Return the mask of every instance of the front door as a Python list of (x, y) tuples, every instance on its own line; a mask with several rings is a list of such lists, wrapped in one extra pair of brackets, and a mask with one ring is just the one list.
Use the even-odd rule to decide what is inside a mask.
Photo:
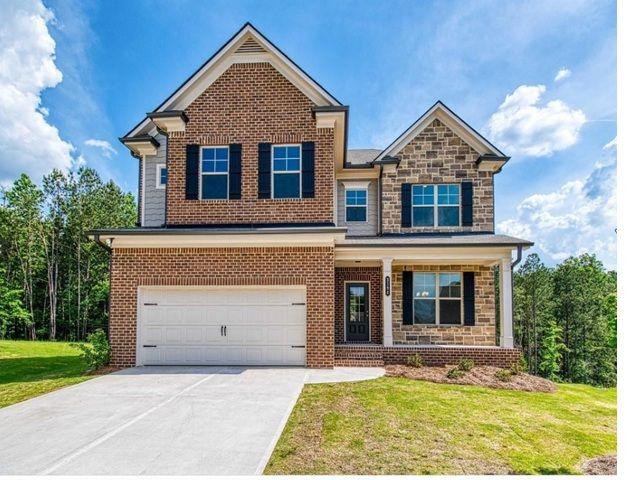
[(369, 283), (363, 283), (351, 282), (346, 284), (345, 300), (346, 338), (346, 342), (366, 342), (370, 340), (369, 311)]

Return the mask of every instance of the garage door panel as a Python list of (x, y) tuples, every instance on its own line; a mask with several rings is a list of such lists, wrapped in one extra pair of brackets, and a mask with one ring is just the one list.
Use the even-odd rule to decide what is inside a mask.
[[(306, 334), (306, 306), (293, 304), (304, 303), (306, 294), (303, 288), (280, 288), (260, 289), (252, 288), (204, 288), (148, 289), (140, 292), (140, 302), (152, 304), (140, 306), (139, 356), (140, 364), (205, 365), (231, 364), (236, 365), (277, 365), (286, 364), (303, 365), (305, 361), (305, 348), (292, 348), (292, 345), (304, 346)], [(156, 348), (142, 348), (143, 344), (156, 345)], [(226, 326), (226, 335), (223, 334), (222, 326)]]

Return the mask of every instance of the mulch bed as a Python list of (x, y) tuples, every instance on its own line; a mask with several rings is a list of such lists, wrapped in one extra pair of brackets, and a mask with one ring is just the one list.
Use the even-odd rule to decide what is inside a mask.
[(582, 470), (585, 475), (617, 475), (617, 459), (616, 455), (608, 455), (606, 456), (599, 457), (586, 461), (582, 466)]
[(551, 393), (555, 391), (555, 384), (549, 380), (525, 373), (521, 373), (516, 375), (512, 375), (510, 380), (505, 382), (496, 378), (495, 373), (501, 369), (489, 366), (475, 366), (461, 377), (453, 379), (447, 377), (446, 374), (454, 366), (438, 367), (432, 367), (426, 366), (418, 368), (405, 365), (386, 365), (386, 375), (393, 377), (402, 377), (412, 379), (429, 381), (439, 383), (469, 385), (481, 386), (493, 388), (516, 390), (522, 391)]

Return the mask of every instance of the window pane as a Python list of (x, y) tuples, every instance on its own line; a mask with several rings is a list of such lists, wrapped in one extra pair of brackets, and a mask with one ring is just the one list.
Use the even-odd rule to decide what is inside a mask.
[(216, 151), (216, 159), (223, 160), (227, 160), (228, 158), (228, 149), (226, 148), (217, 148)]
[(226, 199), (227, 197), (228, 175), (202, 175), (202, 199)]
[(435, 304), (435, 300), (414, 300), (414, 319), (413, 317), (414, 324), (435, 324), (436, 311)]
[(434, 298), (436, 295), (436, 273), (427, 273), (415, 272), (413, 275), (413, 295), (414, 299), (419, 298)]
[(284, 159), (276, 159), (275, 157), (274, 164), (274, 171), (285, 171), (287, 168), (287, 161)]
[(218, 161), (215, 161), (215, 171), (223, 173), (228, 172), (228, 161), (222, 160)]
[(288, 159), (287, 162), (287, 170), (294, 171), (299, 171), (300, 169), (300, 161), (297, 157), (296, 159)]
[(215, 161), (211, 160), (203, 160), (202, 163), (202, 172), (205, 173), (211, 173), (215, 172)]
[(160, 171), (160, 183), (161, 185), (165, 185), (167, 182), (167, 168), (161, 168)]
[(274, 198), (300, 198), (300, 175), (296, 173), (294, 174), (274, 174)]
[(412, 226), (434, 226), (434, 207), (413, 207), (413, 217)]
[(275, 159), (279, 158), (280, 159), (285, 159), (287, 151), (286, 147), (273, 147), (274, 157)]
[(434, 185), (412, 185), (412, 205), (434, 205)]
[(439, 297), (446, 297), (461, 298), (461, 274), (457, 273), (442, 273), (439, 277), (440, 292)]
[(461, 300), (446, 300), (442, 299), (444, 300), (439, 300), (440, 304), (440, 324), (461, 324)]
[(439, 226), (459, 226), (459, 207), (438, 207), (438, 222)]
[(202, 151), (202, 159), (205, 160), (210, 159), (214, 159), (215, 157), (215, 149), (211, 148), (203, 148)]
[(346, 212), (346, 221), (366, 221), (366, 207), (354, 206), (350, 206), (352, 207), (347, 207)]
[(459, 185), (453, 184), (448, 185), (438, 185), (438, 205), (459, 205)]
[(293, 147), (287, 147), (287, 157), (290, 158), (300, 158), (300, 148), (296, 146), (291, 146)]

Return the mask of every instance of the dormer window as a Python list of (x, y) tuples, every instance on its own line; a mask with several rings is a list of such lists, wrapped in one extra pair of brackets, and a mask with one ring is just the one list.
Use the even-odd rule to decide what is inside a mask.
[(412, 226), (416, 227), (451, 226), (460, 226), (460, 187), (456, 184), (440, 184), (438, 185), (431, 184), (427, 185), (412, 185)]
[(345, 192), (346, 214), (346, 222), (367, 222), (367, 189), (361, 188), (353, 188), (349, 189), (347, 188)]
[(202, 147), (201, 152), (201, 167), (200, 171), (201, 179), (201, 199), (228, 199), (229, 159), (229, 147)]
[(301, 198), (301, 145), (273, 145), (272, 150), (272, 188), (273, 198)]

